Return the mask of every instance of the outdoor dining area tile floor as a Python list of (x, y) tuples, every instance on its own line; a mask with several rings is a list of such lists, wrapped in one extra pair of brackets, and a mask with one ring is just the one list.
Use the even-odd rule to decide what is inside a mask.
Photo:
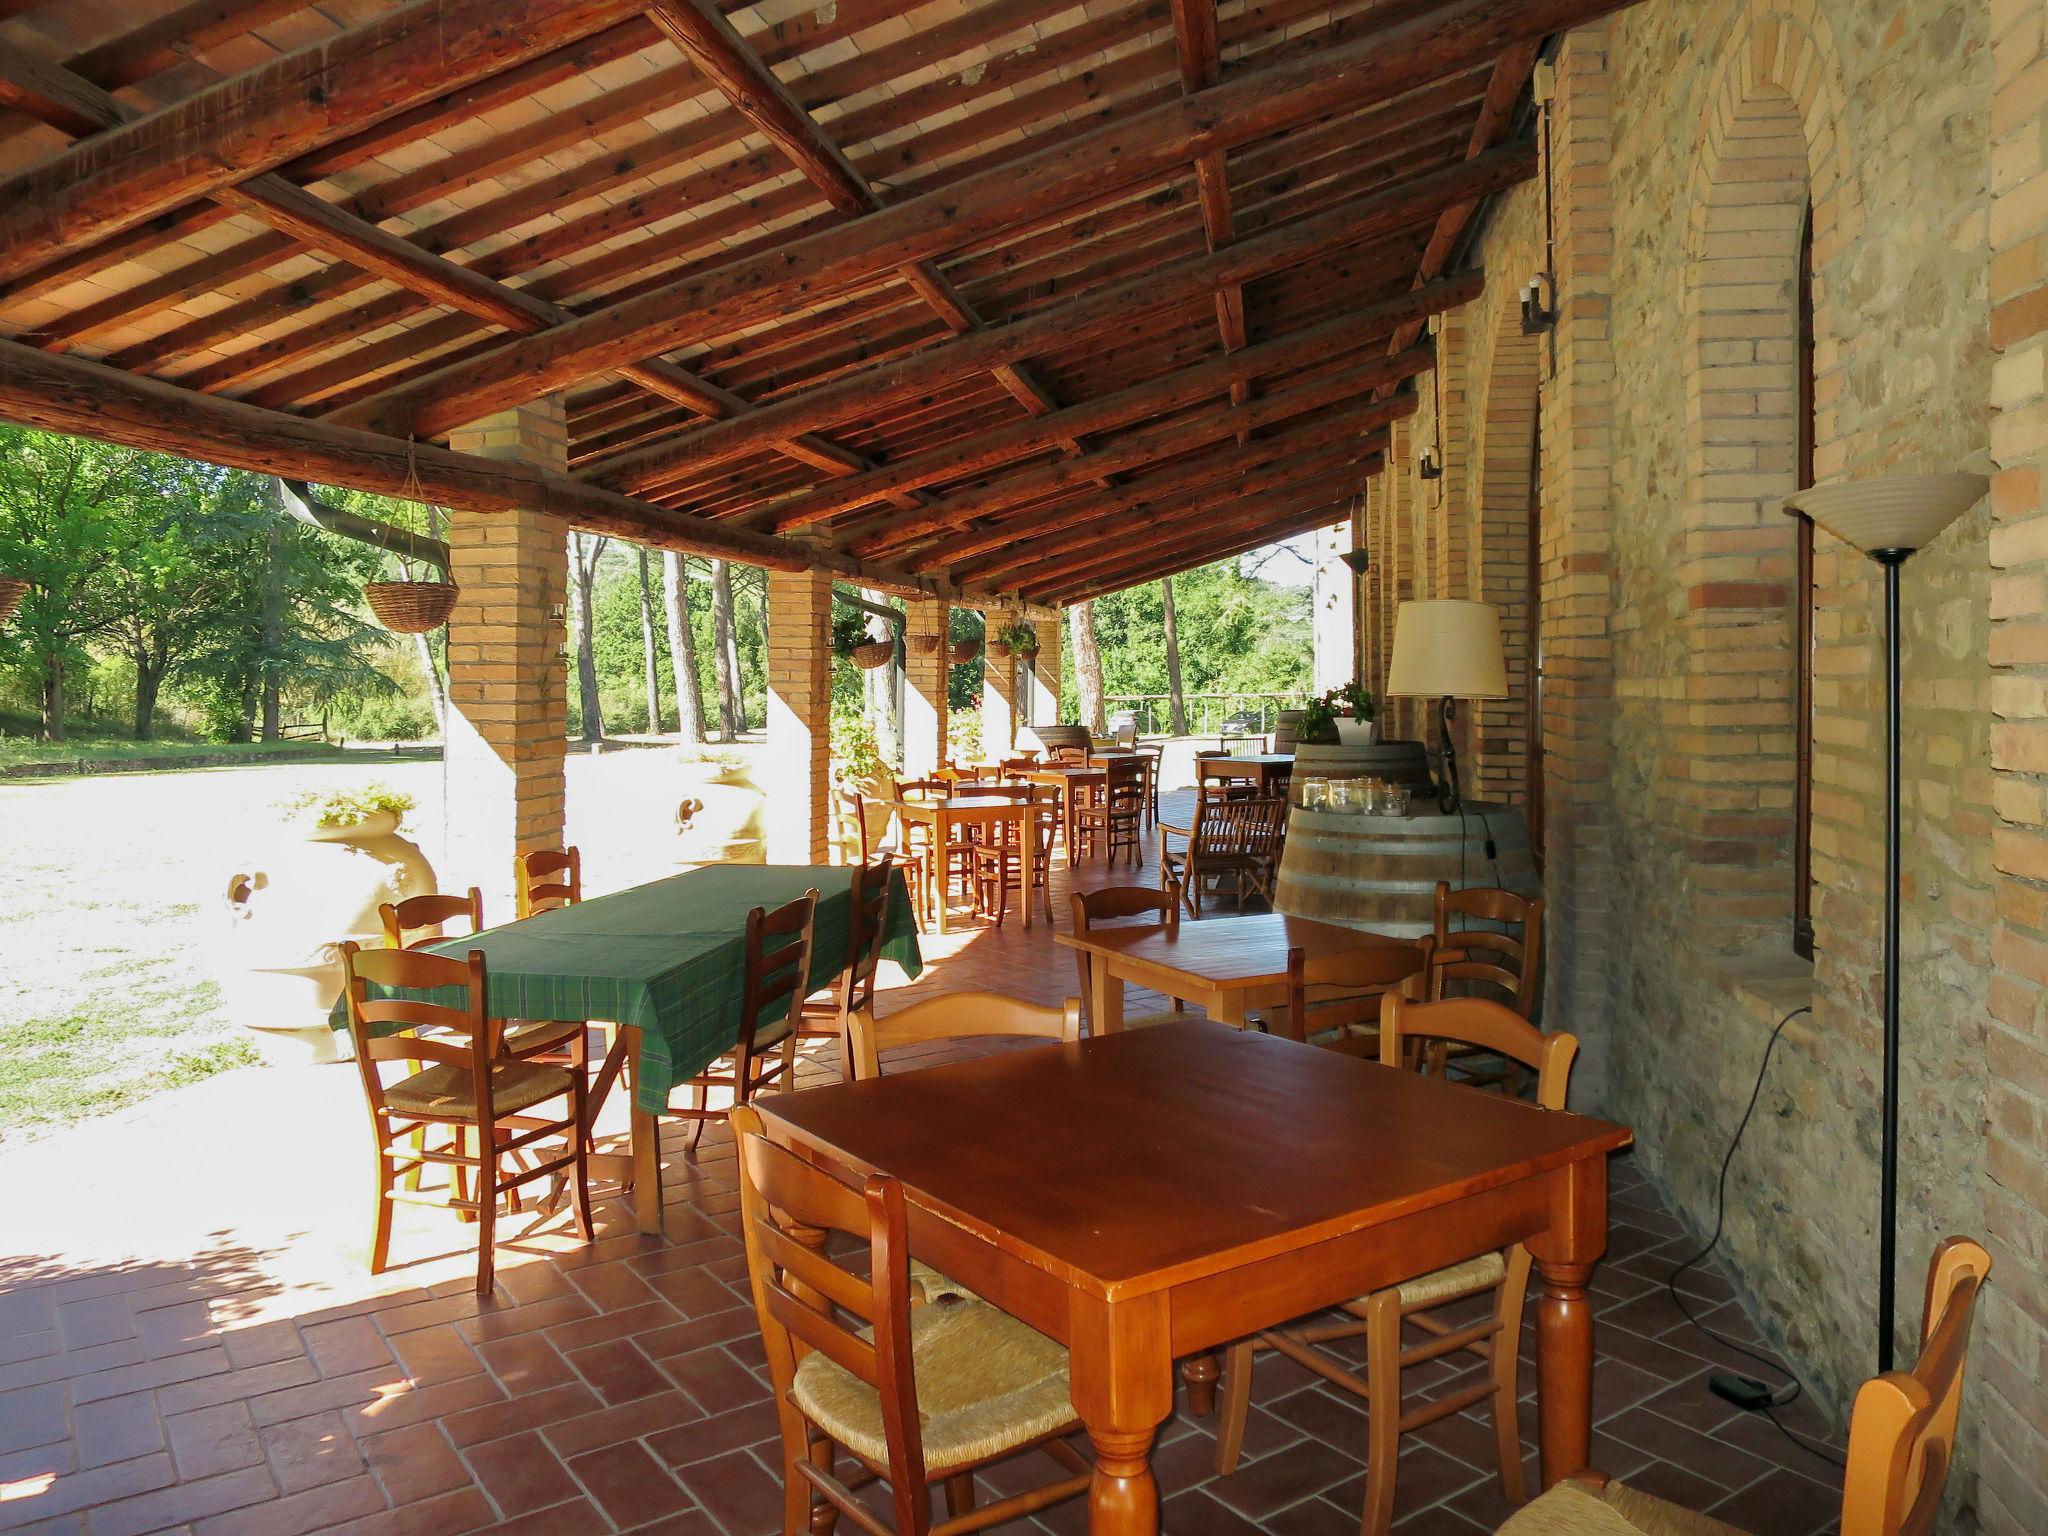
[[(782, 1505), (772, 1410), (739, 1241), (732, 1141), (721, 1126), (688, 1158), (682, 1125), (664, 1127), (666, 1241), (636, 1234), (629, 1201), (602, 1199), (594, 1244), (574, 1242), (561, 1215), (507, 1234), (493, 1297), (473, 1293), (471, 1239), (438, 1210), (401, 1225), (392, 1271), (372, 1278), (362, 1263), (368, 1196), (279, 1216), (279, 1184), (208, 1162), (219, 1095), (176, 1099), (150, 1131), (187, 1126), (188, 1188), (210, 1235), (203, 1251), (101, 1259), (54, 1253), (0, 1257), (0, 1530), (115, 1536), (170, 1530), (208, 1536), (341, 1531), (409, 1536), (476, 1531), (756, 1536), (779, 1529)], [(1802, 1536), (1834, 1529), (1839, 1474), (1773, 1427), (1708, 1393), (1707, 1373), (1747, 1363), (1690, 1326), (1664, 1282), (1693, 1244), (1629, 1154), (1612, 1161), (1610, 1247), (1596, 1274), (1593, 1464), (1645, 1490), (1753, 1531)], [(1168, 1531), (1180, 1536), (1316, 1536), (1358, 1529), (1366, 1453), (1364, 1410), (1280, 1356), (1261, 1357), (1241, 1470), (1215, 1477), (1214, 1421), (1177, 1408), (1154, 1455)], [(1409, 1436), (1401, 1464), (1395, 1528), (1415, 1535), (1491, 1531), (1508, 1515), (1492, 1472), (1491, 1434), (1476, 1408)], [(927, 972), (907, 996), (984, 987), (1052, 1002), (1075, 989), (1074, 961), (1041, 923), (1026, 932), (1013, 916), (1000, 930), (972, 923), (926, 939)], [(360, 1155), (354, 1072), (328, 1067), (276, 1077), (307, 1101), (264, 1108), (274, 1123), (336, 1127), (337, 1190), (349, 1191)], [(87, 1128), (54, 1154), (73, 1159), (80, 1228), (123, 1225), (124, 1171), (93, 1164)], [(1692, 1309), (1721, 1334), (1754, 1344), (1757, 1335), (1711, 1262), (1680, 1279)], [(1143, 868), (1055, 865), (1055, 908), (1071, 886), (1153, 880), (1153, 847)], [(1087, 1506), (1072, 1502), (1004, 1531), (1083, 1532)], [(1408, 1389), (1436, 1396), (1472, 1379), (1438, 1362), (1409, 1373)], [(1824, 1419), (1802, 1400), (1778, 1413), (1789, 1429), (1833, 1442)], [(1534, 1486), (1535, 1371), (1524, 1372), (1523, 1439)], [(838, 1077), (829, 1045), (806, 1059), (802, 1080)], [(250, 1160), (264, 1156), (260, 1133), (237, 1141)]]

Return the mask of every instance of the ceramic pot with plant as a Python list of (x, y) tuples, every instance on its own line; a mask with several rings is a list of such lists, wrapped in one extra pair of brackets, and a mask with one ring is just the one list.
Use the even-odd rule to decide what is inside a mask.
[(692, 750), (681, 760), (682, 801), (695, 801), (698, 807), (686, 818), (678, 818), (677, 862), (694, 867), (706, 864), (761, 864), (766, 862), (766, 796), (753, 777), (748, 760), (738, 753)]
[(330, 1061), (342, 1055), (347, 1037), (330, 1029), (328, 1016), (343, 987), (339, 945), (347, 939), (372, 947), (384, 944), (379, 906), (435, 890), (435, 873), (420, 847), (398, 833), (413, 797), (379, 784), (307, 791), (277, 806), (277, 830), (237, 861), (225, 880), (224, 964), (218, 969), (224, 1001), (231, 1015), (254, 1032), (263, 1056), (279, 1062)]
[(1375, 706), (1372, 696), (1356, 679), (1325, 694), (1325, 701), (1331, 708), (1339, 742), (1344, 745), (1372, 745), (1376, 739)]

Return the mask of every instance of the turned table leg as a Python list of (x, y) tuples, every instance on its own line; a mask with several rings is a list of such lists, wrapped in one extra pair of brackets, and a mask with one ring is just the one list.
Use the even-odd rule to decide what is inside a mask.
[(1159, 1293), (1112, 1305), (1076, 1293), (1072, 1301), (1071, 1390), (1073, 1403), (1089, 1434), (1096, 1457), (1089, 1495), (1091, 1536), (1159, 1536), (1159, 1490), (1149, 1461), (1157, 1430), (1172, 1409), (1172, 1360), (1166, 1301)]
[(1604, 1155), (1573, 1164), (1553, 1175), (1551, 1226), (1528, 1241), (1544, 1286), (1537, 1313), (1537, 1352), (1541, 1481), (1545, 1489), (1589, 1466), (1592, 1404), (1593, 1316), (1586, 1288), (1596, 1261), (1606, 1246), (1606, 1164)]

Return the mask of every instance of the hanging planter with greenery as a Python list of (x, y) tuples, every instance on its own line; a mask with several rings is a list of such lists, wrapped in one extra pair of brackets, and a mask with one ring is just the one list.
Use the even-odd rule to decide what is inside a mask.
[(0, 575), (0, 625), (4, 625), (13, 615), (29, 588), (29, 584), (25, 579)]
[(894, 654), (894, 640), (884, 639), (867, 641), (855, 647), (851, 657), (855, 665), (865, 670), (876, 670), (889, 664)]
[(1020, 622), (1007, 625), (1000, 629), (990, 643), (990, 649), (1000, 655), (1014, 654), (1019, 657), (1028, 658), (1036, 655), (1040, 647), (1036, 630), (1032, 626)]
[(858, 650), (871, 642), (865, 618), (853, 612), (835, 610), (831, 621), (828, 639), (829, 647), (835, 658), (853, 660)]
[[(415, 577), (412, 561), (403, 554), (396, 555), (400, 579), (365, 583), (364, 598), (379, 623), (388, 630), (404, 634), (425, 634), (446, 624), (460, 591), (451, 580)], [(439, 540), (442, 535), (442, 508), (426, 500), (419, 487), (416, 466), (410, 466), (409, 479), (402, 496), (425, 505), (429, 538)]]

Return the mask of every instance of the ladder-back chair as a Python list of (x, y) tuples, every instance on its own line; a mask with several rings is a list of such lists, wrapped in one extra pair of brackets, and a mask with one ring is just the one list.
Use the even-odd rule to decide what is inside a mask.
[[(500, 1055), (499, 1024), (488, 1012), (485, 954), (473, 949), (465, 960), (402, 949), (362, 949), (351, 940), (341, 946), (348, 1018), (375, 1139), (377, 1188), (370, 1270), (381, 1273), (388, 1261), (393, 1201), (423, 1201), (475, 1213), (479, 1243), (476, 1290), (487, 1295), (493, 1287), (497, 1200), (530, 1182), (571, 1171), (577, 1231), (587, 1242), (591, 1236), (585, 1142), (585, 1063), (579, 1059), (566, 1066), (507, 1060)], [(449, 1167), (451, 1186), (447, 1197), (420, 1196), (414, 1175), (427, 1164)], [(459, 991), (461, 1003), (435, 1003), (394, 992)], [(535, 1117), (526, 1112), (556, 1097), (566, 1101), (567, 1114)], [(532, 1150), (539, 1160), (504, 1173), (503, 1159)], [(383, 1072), (386, 1063), (405, 1063), (405, 1075), (386, 1083)], [(558, 1155), (538, 1145), (556, 1136), (566, 1144)], [(439, 1128), (448, 1134), (439, 1145), (424, 1133)], [(468, 1174), (475, 1175), (473, 1199), (466, 1188)]]
[(1386, 997), (1395, 992), (1416, 1003), (1425, 998), (1435, 942), (1427, 935), (1411, 942), (1361, 942), (1357, 947), (1310, 957), (1300, 948), (1289, 949), (1287, 993), (1283, 1004), (1256, 1014), (1253, 1021), (1263, 1031), (1345, 1053), (1378, 1058), (1380, 1019)]
[[(1171, 878), (1180, 886), (1191, 914), (1200, 917), (1203, 885), (1211, 879), (1231, 878), (1240, 912), (1249, 893), (1269, 899), (1288, 804), (1282, 798), (1265, 796), (1233, 797), (1200, 796), (1196, 802), (1194, 816), (1186, 827), (1159, 822), (1161, 881)], [(1170, 837), (1183, 839), (1182, 848), (1173, 848)]]
[[(1362, 1529), (1366, 1536), (1384, 1536), (1392, 1522), (1401, 1435), (1483, 1402), (1491, 1405), (1501, 1492), (1512, 1503), (1522, 1502), (1524, 1490), (1517, 1414), (1520, 1328), (1532, 1259), (1520, 1244), (1434, 1271), (1344, 1304), (1342, 1320), (1290, 1325), (1235, 1344), (1228, 1351), (1217, 1455), (1218, 1472), (1231, 1473), (1238, 1466), (1249, 1407), (1254, 1349), (1270, 1347), (1367, 1402), (1368, 1461)], [(1429, 1052), (1410, 1050), (1410, 1042), (1443, 1039), (1479, 1046), (1523, 1063), (1538, 1074), (1538, 1102), (1544, 1109), (1562, 1109), (1578, 1042), (1570, 1034), (1544, 1035), (1506, 1007), (1474, 998), (1414, 1004), (1392, 990), (1385, 994), (1379, 1025), (1379, 1061), (1392, 1068), (1429, 1060)], [(1476, 1355), (1489, 1366), (1484, 1378), (1424, 1403), (1404, 1404), (1400, 1376), (1407, 1367), (1465, 1352)], [(1478, 1321), (1450, 1323), (1435, 1315), (1439, 1308), (1491, 1293), (1492, 1303)], [(1317, 1346), (1362, 1336), (1368, 1348), (1366, 1375)], [(1402, 1349), (1403, 1323), (1412, 1323), (1431, 1338), (1410, 1349)]]
[(796, 1027), (797, 1039), (830, 1038), (838, 1041), (842, 1079), (848, 1081), (855, 1079), (849, 1019), (856, 1013), (872, 1013), (877, 976), (892, 897), (892, 857), (886, 853), (857, 867), (851, 875), (847, 961), (827, 991), (803, 1003)]
[[(1169, 881), (1163, 889), (1139, 886), (1117, 886), (1070, 894), (1069, 902), (1074, 932), (1079, 935), (1111, 924), (1123, 929), (1177, 931), (1181, 908), (1179, 889)], [(1123, 1019), (1124, 1029), (1148, 1027), (1185, 1015), (1185, 1003), (1174, 998), (1170, 1010)], [(1093, 994), (1092, 956), (1085, 950), (1075, 949), (1084, 1018)], [(1140, 918), (1151, 919), (1145, 922), (1131, 921)]]
[(515, 914), (522, 919), (540, 912), (579, 903), (582, 898), (580, 851), (572, 846), (562, 850), (535, 850), (515, 855)]
[[(817, 892), (815, 888), (774, 911), (758, 907), (748, 914), (745, 939), (745, 973), (737, 1039), (731, 1051), (686, 1083), (693, 1100), (688, 1108), (669, 1107), (667, 1114), (692, 1121), (687, 1147), (694, 1154), (707, 1121), (723, 1119), (768, 1083), (793, 1078), (796, 1023), (808, 985)], [(730, 1105), (713, 1107), (709, 1100), (714, 1090), (730, 1095)]]
[[(905, 1199), (894, 1177), (821, 1166), (771, 1142), (752, 1108), (734, 1111), (743, 1231), (752, 1290), (779, 1422), (785, 1494), (784, 1532), (830, 1532), (840, 1520), (879, 1536), (957, 1536), (1017, 1520), (1087, 1491), (1091, 1464), (1065, 1439), (1077, 1429), (1064, 1348), (992, 1305), (958, 1295), (913, 1308)], [(1034, 1446), (1043, 1450), (1064, 1472), (1056, 1481), (976, 1507), (975, 1470)], [(864, 1273), (827, 1255), (835, 1235), (865, 1248)], [(887, 1485), (886, 1516), (877, 1514), (859, 1492), (879, 1480)], [(934, 1526), (931, 1493), (944, 1489), (949, 1518)]]
[(443, 930), (449, 921), (467, 922), (466, 935), (478, 934), (484, 927), (481, 889), (473, 885), (464, 896), (442, 893), (430, 893), (408, 898), (396, 903), (383, 903), (378, 908), (387, 947), (395, 949), (418, 949), (458, 935), (449, 935)]

